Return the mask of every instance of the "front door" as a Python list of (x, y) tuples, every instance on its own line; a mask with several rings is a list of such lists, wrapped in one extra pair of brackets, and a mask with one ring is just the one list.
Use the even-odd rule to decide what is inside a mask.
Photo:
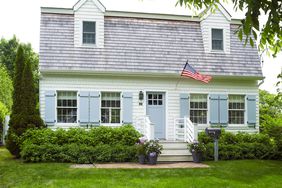
[(154, 137), (158, 139), (165, 139), (165, 93), (157, 92), (148, 92), (147, 95), (147, 103), (146, 108), (147, 114), (154, 125)]

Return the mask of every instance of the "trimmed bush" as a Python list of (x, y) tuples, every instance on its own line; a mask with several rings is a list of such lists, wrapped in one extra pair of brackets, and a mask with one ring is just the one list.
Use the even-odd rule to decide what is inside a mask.
[[(241, 133), (235, 134), (223, 131), (222, 129), (222, 134), (219, 140), (219, 159), (224, 160), (248, 159), (274, 159), (277, 154), (277, 145), (273, 139), (269, 135), (263, 134), (255, 134)], [(214, 154), (214, 149), (213, 140), (204, 133), (200, 133), (199, 137), (199, 141), (203, 143), (208, 147), (204, 155), (205, 160), (213, 160)]]
[(135, 143), (137, 142), (140, 135), (132, 126), (128, 125), (115, 128), (106, 127), (102, 126), (88, 130), (78, 128), (66, 130), (60, 129), (53, 131), (50, 129), (43, 129), (29, 130), (24, 133), (20, 140), (21, 146), (21, 156), (24, 161), (29, 162), (63, 162), (82, 163), (105, 162), (124, 162), (135, 161), (136, 157), (136, 147)]

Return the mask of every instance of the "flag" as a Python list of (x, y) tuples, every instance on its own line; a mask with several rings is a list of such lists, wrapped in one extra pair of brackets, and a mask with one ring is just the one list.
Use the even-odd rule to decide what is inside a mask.
[(186, 77), (190, 77), (196, 80), (197, 80), (207, 83), (212, 79), (212, 77), (208, 75), (205, 75), (201, 74), (194, 69), (191, 65), (189, 65), (188, 61), (187, 61), (182, 71), (181, 76)]

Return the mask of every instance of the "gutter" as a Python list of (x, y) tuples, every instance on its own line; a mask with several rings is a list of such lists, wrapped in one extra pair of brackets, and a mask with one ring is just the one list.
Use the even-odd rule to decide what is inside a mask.
[[(113, 77), (117, 76), (132, 77), (138, 77), (165, 78), (181, 78), (180, 73), (181, 72), (174, 72), (176, 73), (168, 72), (132, 72), (112, 71), (95, 71), (75, 70), (61, 70), (55, 69), (57, 70), (51, 69), (43, 69), (45, 70), (40, 70), (40, 77), (44, 76), (45, 75), (69, 75), (90, 76), (109, 76)], [(214, 78), (212, 79), (221, 80), (229, 79), (236, 80), (262, 80), (265, 78), (262, 76), (254, 76), (234, 75), (210, 75)]]

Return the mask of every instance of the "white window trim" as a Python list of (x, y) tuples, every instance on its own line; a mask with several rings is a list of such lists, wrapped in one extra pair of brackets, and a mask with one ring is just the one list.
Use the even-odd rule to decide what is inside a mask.
[[(226, 32), (224, 28), (218, 27), (211, 27), (210, 30), (210, 52), (213, 53), (226, 53)], [(219, 29), (223, 31), (223, 50), (212, 49), (212, 30), (214, 29)]]
[[(90, 19), (83, 19), (82, 21), (81, 19), (80, 26), (80, 43), (81, 47), (90, 48), (97, 48), (98, 39), (97, 35), (98, 37), (98, 22), (96, 20)], [(95, 22), (95, 44), (83, 43), (83, 22)]]

